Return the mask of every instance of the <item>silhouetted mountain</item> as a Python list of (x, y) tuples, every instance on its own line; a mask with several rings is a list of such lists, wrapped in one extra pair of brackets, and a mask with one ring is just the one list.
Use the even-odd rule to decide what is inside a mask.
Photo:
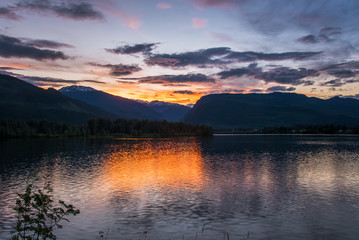
[(310, 98), (304, 95), (292, 93), (273, 93), (269, 94), (218, 94), (203, 96), (188, 113), (185, 118), (185, 122), (193, 124), (205, 124), (217, 128), (261, 128), (267, 126), (283, 126), (306, 125), (329, 124), (336, 124), (355, 125), (359, 124), (359, 100), (335, 97), (327, 100), (316, 98)]
[(165, 102), (161, 101), (154, 101), (150, 102), (138, 101), (146, 105), (159, 114), (162, 118), (163, 119), (172, 122), (178, 122), (183, 121), (183, 120), (185, 116), (191, 108), (186, 106), (174, 103)]
[(62, 94), (73, 99), (75, 99), (91, 105), (97, 107), (114, 114), (119, 118), (130, 119), (140, 119), (157, 120), (161, 120), (161, 116), (153, 110), (145, 105), (137, 102), (137, 101), (117, 96), (112, 95), (89, 87), (73, 86), (65, 87), (59, 90)]
[(79, 101), (74, 100), (63, 95), (54, 89), (45, 90), (11, 76), (0, 74), (0, 119), (15, 119), (19, 120), (42, 119), (75, 123), (86, 123), (88, 119), (98, 117), (115, 118), (114, 114), (112, 114), (103, 110), (89, 105)]

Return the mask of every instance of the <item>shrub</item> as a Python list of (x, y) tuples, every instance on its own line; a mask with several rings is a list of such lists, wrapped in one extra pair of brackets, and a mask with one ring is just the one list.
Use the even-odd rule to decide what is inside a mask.
[(21, 194), (17, 194), (18, 197), (14, 209), (17, 213), (16, 234), (10, 239), (15, 240), (25, 239), (28, 240), (51, 239), (57, 239), (53, 231), (57, 228), (62, 228), (61, 222), (65, 221), (70, 222), (65, 216), (72, 215), (76, 215), (80, 213), (80, 211), (70, 204), (69, 205), (59, 199), (57, 207), (53, 206), (54, 200), (53, 201), (52, 189), (48, 180), (48, 176), (43, 177), (44, 181), (43, 186), (39, 187), (36, 183), (41, 179), (38, 177), (39, 171), (36, 171), (27, 178), (25, 192)]

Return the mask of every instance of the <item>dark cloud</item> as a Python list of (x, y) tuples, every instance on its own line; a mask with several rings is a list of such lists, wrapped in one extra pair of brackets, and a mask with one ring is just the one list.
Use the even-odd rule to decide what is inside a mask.
[(335, 70), (327, 72), (329, 73), (329, 74), (339, 78), (350, 78), (355, 76), (359, 73), (351, 70), (345, 69), (342, 70)]
[(71, 48), (75, 47), (69, 44), (57, 42), (55, 41), (47, 40), (37, 39), (39, 40), (34, 39), (36, 40), (30, 40), (25, 43), (29, 46), (31, 46), (41, 48), (50, 48), (54, 49), (66, 47), (67, 48)]
[(29, 76), (18, 74), (11, 72), (0, 71), (1, 73), (15, 77), (16, 77), (22, 80), (30, 83), (37, 86), (46, 86), (57, 87), (62, 86), (65, 84), (73, 84), (90, 83), (105, 84), (105, 82), (94, 80), (70, 80), (58, 78), (45, 77)]
[(193, 83), (198, 82), (215, 82), (215, 79), (211, 77), (207, 76), (203, 74), (187, 74), (185, 75), (167, 75), (151, 76), (140, 78), (122, 78), (120, 79), (127, 80), (136, 80), (140, 83), (163, 84), (174, 83), (185, 83), (189, 82)]
[(266, 72), (259, 72), (254, 76), (258, 79), (264, 80), (266, 82), (275, 82), (281, 84), (301, 85), (300, 84), (312, 85), (311, 82), (307, 82), (302, 80), (302, 78), (319, 76), (320, 73), (316, 70), (312, 69), (301, 68), (297, 69), (293, 69), (286, 67), (279, 67)]
[(262, 69), (257, 67), (257, 65), (256, 63), (252, 63), (247, 67), (240, 68), (236, 68), (225, 71), (223, 71), (217, 74), (218, 75), (219, 75), (221, 79), (225, 79), (233, 77), (241, 77), (245, 75), (253, 76), (262, 71)]
[(304, 81), (303, 79), (307, 77), (312, 77), (317, 76), (320, 74), (317, 70), (301, 68), (297, 69), (292, 69), (285, 67), (280, 67), (274, 68), (269, 71), (265, 72), (260, 68), (258, 68), (256, 64), (252, 64), (247, 67), (232, 69), (227, 71), (223, 71), (217, 74), (221, 79), (225, 79), (233, 77), (237, 77), (237, 78), (241, 77), (245, 75), (254, 77), (257, 79), (263, 80), (266, 82), (275, 82), (281, 84), (285, 84), (298, 85), (303, 84), (307, 85), (311, 85), (314, 83), (311, 81)]
[(70, 58), (63, 53), (64, 52), (44, 49), (40, 49), (20, 40), (20, 39), (4, 35), (0, 35), (0, 56), (7, 58), (13, 57), (20, 58), (29, 58), (37, 60), (50, 60), (65, 59)]
[(330, 75), (332, 75), (338, 78), (350, 78), (354, 77), (359, 74), (359, 61), (351, 61), (349, 62), (341, 63), (337, 64), (333, 64), (328, 66), (322, 67), (320, 70), (325, 72)]
[(359, 82), (359, 80), (350, 79), (348, 80), (338, 79), (335, 79), (331, 80), (321, 83), (320, 86), (324, 86), (337, 87), (341, 87), (347, 84), (355, 83)]
[(145, 60), (146, 64), (151, 65), (157, 65), (165, 67), (181, 67), (193, 65), (202, 66), (202, 65), (225, 64), (224, 60), (220, 59), (221, 56), (227, 55), (231, 52), (230, 48), (224, 47), (220, 47), (218, 48), (214, 48), (204, 49), (192, 52), (188, 52), (171, 54), (157, 54), (150, 57)]
[(44, 11), (51, 12), (55, 13), (57, 16), (70, 19), (77, 20), (104, 20), (104, 15), (93, 7), (92, 3), (82, 1), (76, 2), (67, 1), (63, 1), (58, 4), (54, 4), (55, 1), (43, 0), (23, 0), (16, 4), (16, 9), (27, 9), (34, 10), (40, 12)]
[(140, 53), (145, 55), (149, 55), (151, 52), (159, 43), (144, 43), (142, 44), (128, 45), (122, 46), (112, 49), (106, 49), (106, 51), (117, 54), (136, 54)]
[(248, 92), (255, 93), (260, 93), (265, 92), (261, 89), (252, 89)]
[(19, 20), (22, 18), (16, 14), (14, 10), (15, 10), (14, 8), (10, 7), (0, 7), (0, 18), (4, 18), (12, 20)]
[(335, 40), (337, 36), (342, 34), (342, 32), (341, 28), (337, 27), (328, 27), (321, 29), (319, 33), (316, 35), (311, 34), (300, 38), (297, 40), (300, 42), (308, 44), (313, 44), (321, 42), (330, 42)]
[(173, 93), (178, 94), (186, 94), (190, 95), (195, 94), (193, 91), (187, 90), (180, 90), (178, 91), (173, 91)]
[(330, 70), (347, 69), (359, 69), (359, 61), (349, 61), (351, 62), (347, 62), (336, 64), (334, 64), (322, 67), (321, 70)]
[(269, 61), (291, 60), (289, 59), (297, 60), (303, 60), (312, 57), (321, 53), (322, 52), (295, 52), (273, 53), (269, 53), (249, 52), (233, 52), (227, 56), (226, 55), (226, 59), (233, 60), (237, 62), (251, 62), (260, 60)]
[(332, 79), (334, 80), (327, 81), (323, 83), (319, 84), (322, 86), (325, 86), (338, 87), (342, 86), (346, 83), (342, 82), (342, 80), (340, 79)]
[(246, 91), (242, 89), (241, 89), (228, 89), (228, 92), (237, 93), (242, 93)]
[(346, 98), (351, 98), (359, 100), (359, 94), (354, 94), (356, 95), (339, 95), (339, 97)]
[(69, 80), (57, 78), (44, 77), (28, 76), (21, 75), (17, 75), (17, 77), (23, 80), (32, 82), (49, 83), (60, 83), (75, 84), (87, 82), (92, 83), (98, 83), (103, 84), (105, 83), (100, 81), (94, 80)]
[(133, 65), (115, 64), (117, 65), (109, 64), (103, 64), (93, 63), (89, 63), (89, 65), (99, 67), (106, 68), (110, 70), (110, 75), (115, 76), (120, 76), (129, 75), (135, 72), (141, 71), (142, 69), (137, 65)]
[(319, 41), (315, 35), (309, 34), (311, 35), (307, 35), (298, 39), (299, 42), (306, 43), (314, 44), (319, 42)]
[(289, 92), (294, 91), (297, 89), (293, 87), (279, 86), (273, 86), (275, 87), (271, 87), (266, 90), (268, 92)]
[(245, 52), (237, 52), (233, 51), (229, 48), (225, 47), (220, 47), (216, 48), (212, 48), (199, 50), (197, 51), (180, 53), (168, 54), (157, 54), (151, 56), (145, 60), (146, 64), (151, 65), (158, 65), (164, 67), (176, 67), (195, 66), (204, 67), (208, 65), (222, 65), (241, 62), (251, 62), (259, 60), (269, 61), (286, 60), (292, 59), (293, 60), (303, 60), (316, 55), (320, 54), (322, 52), (296, 52), (274, 53)]
[(18, 68), (10, 67), (0, 67), (0, 70), (18, 70)]

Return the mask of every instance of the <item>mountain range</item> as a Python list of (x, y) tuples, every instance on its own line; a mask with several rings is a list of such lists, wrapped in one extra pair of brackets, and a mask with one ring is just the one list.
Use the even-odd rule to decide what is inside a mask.
[(45, 90), (11, 76), (0, 74), (0, 119), (15, 119), (20, 120), (43, 119), (81, 124), (85, 123), (91, 118), (107, 118), (114, 119), (118, 118), (178, 121), (182, 121), (192, 124), (203, 124), (218, 128), (261, 128), (267, 126), (284, 126), (330, 124), (341, 125), (359, 125), (359, 100), (347, 98), (334, 97), (326, 100), (293, 93), (247, 94), (215, 94), (204, 96), (191, 108), (182, 105), (158, 101), (148, 102), (134, 100), (112, 95), (89, 87), (75, 86), (64, 87), (58, 91), (54, 89)]
[(215, 128), (262, 128), (268, 126), (276, 127), (281, 126), (308, 125), (330, 124), (341, 125), (359, 125), (359, 100), (348, 98), (344, 98), (336, 97), (325, 100), (313, 97), (308, 97), (304, 95), (292, 93), (283, 93), (277, 92), (268, 94), (215, 94), (202, 97), (189, 112), (184, 119), (185, 122), (193, 124), (204, 124), (209, 125)]
[(116, 115), (80, 101), (69, 98), (52, 88), (45, 90), (11, 76), (0, 74), (0, 119), (13, 119), (20, 120), (43, 119), (54, 121), (67, 122), (79, 124), (86, 123), (91, 118), (101, 117), (115, 119)]
[(132, 119), (162, 120), (174, 122), (182, 121), (185, 115), (190, 109), (190, 108), (179, 104), (163, 102), (159, 101), (147, 102), (129, 99), (109, 94), (89, 87), (75, 86), (60, 88), (59, 92), (66, 96), (86, 103), (93, 106), (98, 107), (114, 114), (119, 118)]
[(132, 119), (165, 120), (175, 122), (182, 121), (184, 116), (190, 109), (189, 107), (177, 104), (157, 101), (151, 102), (146, 102), (134, 100), (112, 95), (89, 87), (79, 86), (71, 86), (62, 88), (58, 91), (51, 88), (47, 90), (37, 87), (19, 79), (8, 75), (0, 74), (0, 110), (1, 112), (0, 119), (8, 119), (8, 118), (20, 120), (43, 119), (81, 124), (85, 123), (91, 118), (96, 118), (100, 117), (113, 119), (117, 118)]

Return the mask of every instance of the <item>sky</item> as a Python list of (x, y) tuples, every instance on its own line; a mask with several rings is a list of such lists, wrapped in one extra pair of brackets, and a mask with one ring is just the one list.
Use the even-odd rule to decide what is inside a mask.
[(291, 92), (322, 98), (337, 96), (359, 98), (359, 0), (159, 0), (71, 0), (1, 0), (0, 5), (0, 73), (9, 74), (40, 87), (59, 89), (64, 86), (75, 85), (87, 86), (123, 97), (148, 101), (158, 100), (193, 105), (201, 96), (219, 93), (254, 93)]

